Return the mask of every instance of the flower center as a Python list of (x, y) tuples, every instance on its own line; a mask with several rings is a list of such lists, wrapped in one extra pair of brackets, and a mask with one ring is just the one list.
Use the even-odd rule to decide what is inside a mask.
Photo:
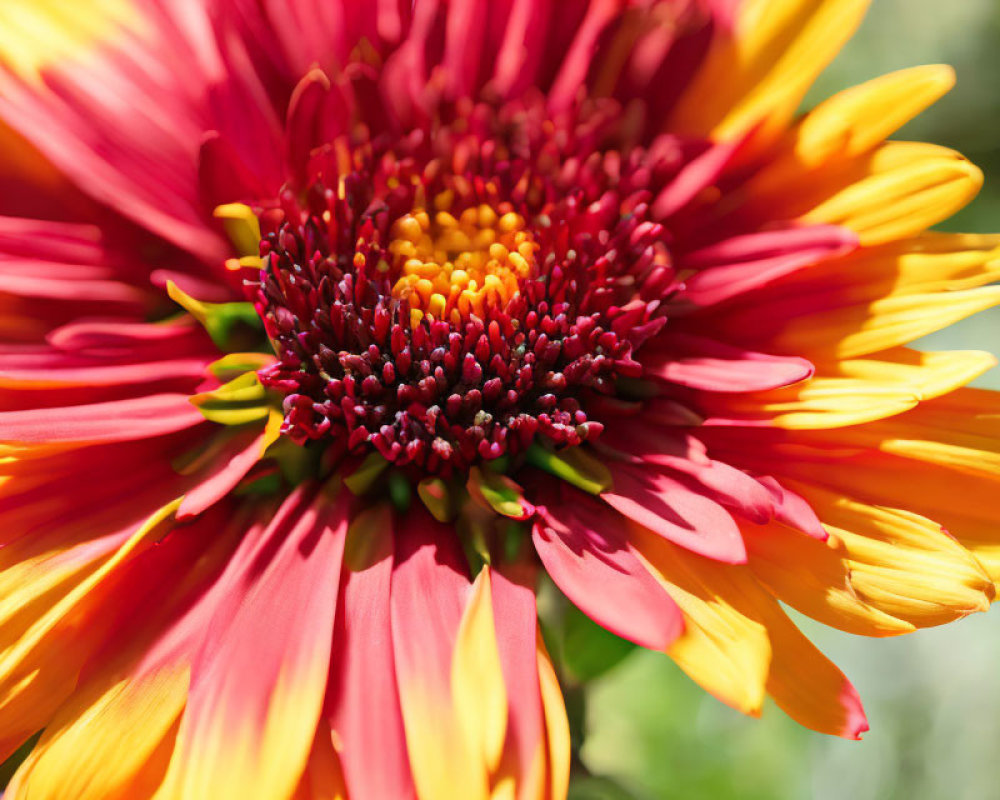
[(532, 447), (573, 447), (600, 435), (606, 399), (642, 371), (632, 352), (666, 323), (662, 301), (677, 281), (663, 227), (651, 218), (650, 205), (677, 164), (662, 161), (675, 150), (633, 152), (628, 158), (598, 149), (601, 129), (618, 124), (616, 110), (600, 108), (558, 121), (547, 118), (543, 106), (508, 110), (482, 105), (455, 119), (394, 139), (371, 140), (362, 130), (312, 151), (308, 175), (254, 210), (260, 220), (260, 281), (247, 289), (279, 359), (258, 373), (263, 386), (283, 394), (284, 431), (293, 441), (363, 455), (376, 451), (393, 464), (419, 475), (462, 473), (481, 460), (526, 457)]
[(487, 308), (504, 308), (519, 291), (520, 282), (533, 274), (538, 245), (526, 227), (525, 218), (511, 210), (498, 212), (486, 203), (467, 208), (456, 217), (448, 210), (450, 198), (442, 193), (434, 203), (440, 210), (432, 213), (422, 209), (403, 216), (392, 227), (393, 238), (387, 249), (394, 259), (398, 276), (392, 288), (392, 296), (409, 305), (411, 324), (415, 326), (426, 316), (458, 325), (472, 316), (485, 317)]

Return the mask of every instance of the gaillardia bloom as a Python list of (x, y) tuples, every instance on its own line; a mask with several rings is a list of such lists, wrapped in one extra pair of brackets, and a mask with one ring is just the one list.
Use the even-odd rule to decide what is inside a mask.
[(584, 613), (623, 638), (666, 653), (721, 701), (755, 715), (768, 694), (792, 717), (817, 731), (857, 738), (868, 726), (853, 686), (796, 628), (778, 601), (848, 632), (885, 637), (986, 609), (1000, 575), (997, 397), (962, 387), (994, 363), (986, 353), (919, 353), (906, 343), (1000, 301), (1000, 237), (925, 233), (975, 195), (982, 175), (958, 154), (936, 146), (884, 140), (951, 86), (947, 67), (907, 69), (845, 92), (796, 118), (805, 89), (862, 18), (864, 0), (105, 0), (86, 4), (7, 0), (0, 9), (0, 114), (7, 125), (0, 205), (0, 439), (2, 443), (0, 738), (4, 757), (44, 730), (7, 791), (10, 798), (353, 798), (564, 798), (570, 742), (556, 676), (537, 629), (534, 588), (545, 573)]

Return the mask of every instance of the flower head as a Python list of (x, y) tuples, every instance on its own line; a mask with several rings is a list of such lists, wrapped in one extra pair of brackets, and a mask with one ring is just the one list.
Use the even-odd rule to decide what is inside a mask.
[(989, 606), (1000, 571), (995, 542), (997, 461), (994, 394), (961, 387), (994, 364), (986, 353), (919, 353), (906, 343), (997, 302), (998, 237), (925, 233), (975, 195), (982, 175), (956, 152), (884, 139), (951, 86), (946, 67), (907, 69), (845, 92), (796, 118), (804, 91), (861, 19), (864, 0), (377, 0), (106, 0), (85, 13), (56, 3), (9, 2), (0, 13), (0, 110), (17, 164), (3, 166), (0, 229), (1, 594), (0, 747), (6, 756), (41, 728), (45, 731), (9, 789), (11, 797), (178, 798), (562, 798), (567, 792), (570, 742), (556, 675), (538, 631), (534, 590), (543, 572), (587, 615), (627, 640), (669, 653), (692, 678), (733, 707), (757, 715), (767, 693), (797, 721), (822, 732), (857, 738), (868, 726), (853, 686), (797, 629), (778, 601), (847, 631), (883, 637), (949, 621)]

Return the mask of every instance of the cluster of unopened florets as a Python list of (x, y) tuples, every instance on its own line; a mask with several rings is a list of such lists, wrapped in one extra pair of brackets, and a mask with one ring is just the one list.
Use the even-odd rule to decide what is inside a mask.
[(588, 397), (613, 394), (621, 376), (639, 376), (641, 369), (631, 356), (635, 345), (665, 322), (655, 300), (673, 278), (660, 227), (647, 220), (648, 198), (640, 191), (624, 197), (598, 186), (560, 190), (541, 181), (537, 166), (528, 160), (503, 162), (499, 175), (448, 174), (436, 160), (394, 159), (358, 148), (353, 170), (319, 169), (312, 184), (298, 199), (286, 192), (279, 205), (261, 214), (264, 269), (254, 299), (280, 361), (260, 373), (263, 384), (284, 393), (285, 432), (298, 442), (334, 437), (356, 454), (373, 448), (390, 461), (435, 473), (465, 468), (476, 461), (520, 452), (539, 436), (558, 446), (575, 445), (598, 435), (603, 427), (586, 413)]

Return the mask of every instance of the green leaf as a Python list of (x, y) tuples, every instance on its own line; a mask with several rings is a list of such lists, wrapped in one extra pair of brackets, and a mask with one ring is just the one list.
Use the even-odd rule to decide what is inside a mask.
[(598, 625), (572, 604), (567, 604), (562, 621), (562, 646), (561, 651), (564, 669), (575, 680), (582, 683), (590, 681), (600, 676), (617, 665), (637, 647), (633, 644), (615, 635)]
[(607, 778), (592, 776), (584, 776), (572, 780), (567, 800), (636, 800), (636, 796), (627, 791), (617, 783)]
[(31, 752), (37, 743), (43, 732), (39, 731), (22, 744), (19, 748), (0, 765), (0, 790), (5, 789), (14, 774)]

